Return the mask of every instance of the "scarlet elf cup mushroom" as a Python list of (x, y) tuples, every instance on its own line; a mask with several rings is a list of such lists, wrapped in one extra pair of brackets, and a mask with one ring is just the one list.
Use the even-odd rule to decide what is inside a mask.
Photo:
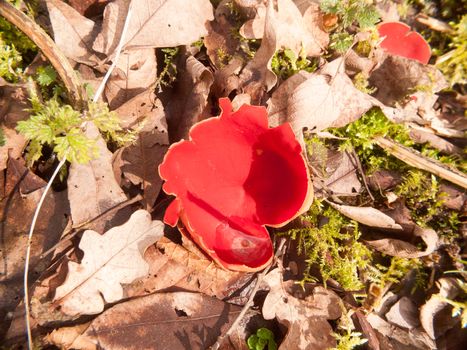
[(313, 199), (313, 190), (307, 165), (301, 147), (288, 123), (272, 128), (268, 127), (267, 113), (264, 107), (245, 105), (233, 113), (230, 100), (220, 98), (221, 115), (197, 123), (190, 131), (190, 138), (171, 145), (159, 169), (160, 176), (165, 181), (163, 188), (166, 193), (176, 197), (165, 212), (164, 222), (171, 226), (182, 225), (181, 232), (190, 238), (209, 256), (224, 268), (239, 271), (257, 271), (269, 264), (273, 257), (272, 242), (265, 226), (281, 227), (308, 209)]
[(404, 23), (398, 22), (386, 22), (379, 25), (378, 26), (379, 37), (384, 38), (380, 44), (381, 47), (391, 54), (407, 58), (416, 60), (423, 64), (427, 64), (431, 56), (431, 50), (429, 45), (422, 36), (418, 32), (410, 31), (410, 27)]

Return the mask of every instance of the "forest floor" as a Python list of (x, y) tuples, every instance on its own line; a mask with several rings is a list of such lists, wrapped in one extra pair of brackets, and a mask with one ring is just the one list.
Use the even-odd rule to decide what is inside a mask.
[(280, 349), (284, 350), (327, 349), (464, 349), (467, 342), (467, 226), (466, 99), (467, 33), (467, 0), (113, 0), (45, 0), (39, 1), (1, 0), (0, 9), (0, 349)]

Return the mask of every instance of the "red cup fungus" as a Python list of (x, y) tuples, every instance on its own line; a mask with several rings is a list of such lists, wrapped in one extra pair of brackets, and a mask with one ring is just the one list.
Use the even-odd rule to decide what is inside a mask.
[(411, 31), (409, 26), (400, 22), (385, 22), (378, 25), (379, 36), (383, 39), (380, 45), (384, 49), (391, 54), (419, 61), (423, 64), (427, 64), (431, 56), (431, 50), (429, 45), (419, 33)]
[(280, 227), (307, 210), (313, 200), (313, 191), (309, 173), (300, 145), (288, 123), (269, 129), (267, 113), (264, 107), (245, 105), (233, 113), (230, 100), (220, 98), (221, 115), (197, 123), (190, 131), (190, 139), (172, 144), (159, 168), (160, 177), (165, 181), (163, 188), (166, 193), (176, 197), (166, 210), (164, 222), (171, 226), (182, 225), (181, 232), (189, 237), (209, 256), (224, 268), (239, 271), (257, 271), (269, 264), (273, 257), (272, 243), (265, 226)]

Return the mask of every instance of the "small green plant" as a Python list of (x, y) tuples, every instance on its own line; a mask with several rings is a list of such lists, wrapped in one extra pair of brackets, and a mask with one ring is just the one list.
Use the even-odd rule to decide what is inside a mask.
[(88, 112), (82, 114), (68, 105), (61, 105), (55, 97), (42, 104), (37, 97), (32, 97), (32, 114), (28, 120), (18, 122), (17, 130), (30, 141), (27, 151), (27, 161), (30, 166), (41, 157), (44, 146), (51, 147), (60, 160), (65, 158), (70, 162), (86, 163), (98, 155), (96, 142), (85, 135), (82, 128), (85, 122), (93, 122), (108, 139), (121, 143), (134, 140), (134, 132), (124, 132), (120, 126), (118, 118), (113, 112), (109, 112), (108, 107), (100, 103), (90, 103)]
[(293, 51), (289, 49), (276, 51), (272, 59), (271, 64), (272, 71), (281, 79), (284, 80), (295, 74), (301, 70), (304, 70), (311, 73), (316, 70), (317, 66), (316, 62), (313, 62), (302, 55), (301, 54), (298, 58)]
[[(329, 278), (335, 279), (345, 290), (360, 290), (365, 286), (360, 279), (359, 272), (365, 270), (372, 261), (372, 253), (364, 244), (358, 241), (361, 235), (357, 222), (346, 218), (333, 208), (315, 200), (307, 214), (302, 217), (308, 227), (289, 230), (286, 234), (298, 240), (298, 254), (305, 253), (309, 272), (313, 266), (318, 266), (324, 285)], [(316, 278), (307, 272), (302, 282), (316, 281)]]
[(0, 128), (0, 147), (5, 145), (6, 141), (5, 136), (3, 130), (3, 129)]
[(380, 18), (379, 14), (375, 7), (373, 6), (372, 1), (362, 0), (324, 0), (320, 2), (320, 8), (324, 13), (331, 14), (338, 16), (339, 20), (334, 32), (331, 36), (331, 42), (330, 47), (340, 53), (347, 51), (351, 46), (353, 42), (353, 35), (347, 32), (347, 29), (354, 24), (357, 24), (360, 30), (368, 30), (373, 28)]
[(174, 61), (179, 52), (178, 46), (173, 48), (166, 48), (160, 49), (164, 56), (163, 61), (163, 67), (161, 71), (157, 80), (156, 84), (159, 88), (171, 86), (175, 81), (177, 77), (177, 67)]
[[(337, 343), (336, 347), (330, 350), (351, 350), (357, 347), (366, 343), (367, 339), (362, 338), (362, 333), (356, 332), (351, 318), (352, 310), (348, 311), (348, 312), (344, 312), (338, 322), (337, 332), (334, 332), (333, 335), (336, 339)], [(345, 309), (342, 305), (343, 310), (345, 311)]]
[(277, 350), (277, 345), (274, 339), (274, 333), (270, 330), (266, 328), (259, 328), (256, 333), (250, 336), (247, 341), (248, 348), (251, 350), (262, 350), (267, 348), (267, 350)]
[(0, 34), (0, 77), (6, 80), (14, 83), (22, 72), (21, 66), (22, 58), (21, 54), (17, 51), (14, 45), (7, 45), (2, 39)]
[(451, 38), (451, 42), (449, 46), (450, 51), (440, 57), (437, 62), (437, 66), (445, 75), (449, 79), (451, 86), (455, 84), (467, 84), (467, 15), (464, 15), (459, 23), (455, 24), (454, 27), (455, 31)]

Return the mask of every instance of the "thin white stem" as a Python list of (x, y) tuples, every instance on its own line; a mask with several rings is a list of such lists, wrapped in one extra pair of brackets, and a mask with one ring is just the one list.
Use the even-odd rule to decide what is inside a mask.
[(64, 157), (57, 166), (55, 170), (47, 184), (36, 208), (29, 231), (28, 238), (26, 254), (24, 272), (24, 299), (26, 318), (26, 323), (28, 342), (28, 348), (32, 350), (33, 348), (32, 336), (30, 324), (29, 294), (28, 285), (28, 281), (29, 265), (31, 249), (32, 238), (35, 227), (39, 214), (41, 208), (48, 192), (54, 180), (58, 174), (61, 168), (66, 162), (66, 153)]
[(93, 98), (93, 102), (97, 102), (104, 89), (108, 79), (109, 79), (112, 72), (115, 68), (118, 62), (124, 43), (124, 39), (129, 26), (130, 20), (132, 14), (131, 1), (130, 3), (127, 15), (121, 37), (118, 45), (116, 49), (116, 54), (114, 60), (113, 58), (112, 64), (104, 77)]
[[(28, 344), (28, 349), (33, 350), (33, 341), (30, 323), (29, 292), (28, 284), (29, 263), (30, 259), (32, 238), (36, 223), (42, 206), (48, 192), (51, 187), (54, 180), (62, 167), (66, 162), (66, 157), (69, 150), (67, 150), (63, 158), (57, 166), (52, 176), (46, 186), (34, 213), (28, 236), (27, 248), (26, 253), (24, 271), (24, 293), (25, 315)], [(131, 4), (130, 2), (127, 15), (122, 32), (121, 38), (116, 50), (116, 54), (112, 64), (103, 79), (93, 98), (93, 102), (97, 102), (102, 93), (109, 78), (112, 72), (115, 68), (118, 62), (124, 43), (124, 39), (129, 26), (130, 20), (132, 13)]]

